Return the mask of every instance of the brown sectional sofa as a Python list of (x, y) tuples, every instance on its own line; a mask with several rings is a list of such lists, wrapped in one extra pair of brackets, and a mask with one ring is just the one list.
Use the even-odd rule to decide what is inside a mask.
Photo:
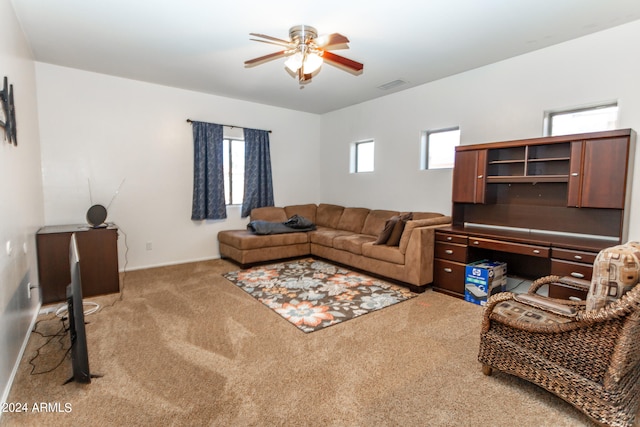
[(265, 207), (252, 210), (251, 221), (259, 220), (283, 223), (295, 214), (313, 221), (317, 227), (314, 231), (264, 235), (257, 235), (247, 230), (226, 230), (218, 233), (221, 257), (232, 259), (242, 265), (282, 259), (312, 255), (406, 283), (414, 287), (422, 288), (431, 283), (433, 279), (434, 228), (451, 224), (451, 218), (438, 213), (414, 212), (411, 220), (405, 221), (401, 234), (396, 233), (397, 245), (375, 244), (390, 217), (400, 216), (401, 212), (323, 204), (307, 204), (282, 207)]

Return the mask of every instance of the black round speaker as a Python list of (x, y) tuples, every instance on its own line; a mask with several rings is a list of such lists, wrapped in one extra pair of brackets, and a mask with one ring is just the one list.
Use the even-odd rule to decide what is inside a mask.
[(92, 227), (97, 227), (103, 224), (106, 219), (107, 215), (107, 211), (105, 207), (101, 205), (97, 204), (90, 207), (86, 214), (87, 221)]

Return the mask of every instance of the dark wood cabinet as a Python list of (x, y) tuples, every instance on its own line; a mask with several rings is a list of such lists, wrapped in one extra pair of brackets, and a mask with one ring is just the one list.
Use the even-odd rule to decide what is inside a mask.
[(76, 233), (80, 260), (83, 297), (87, 297), (119, 292), (119, 282), (117, 244), (118, 231), (116, 226), (112, 224), (104, 228), (92, 228), (82, 225), (68, 225), (43, 227), (37, 232), (36, 237), (38, 260), (38, 271), (43, 304), (65, 301), (66, 297), (66, 287), (70, 282), (69, 245), (72, 233)]
[(628, 138), (622, 137), (620, 138), (607, 138), (591, 140), (575, 141), (571, 143), (571, 168), (568, 189), (568, 206), (576, 207), (624, 209), (627, 171), (627, 161), (629, 157), (629, 147)]
[(453, 201), (463, 203), (485, 203), (485, 196), (484, 192), (485, 188), (486, 166), (486, 150), (475, 150), (473, 151), (466, 151), (456, 152), (455, 157), (455, 164), (459, 166), (454, 168), (453, 179)]
[[(434, 289), (461, 297), (464, 290), (464, 267), (467, 263), (484, 259), (506, 262), (509, 274), (529, 279), (554, 274), (590, 279), (593, 260), (600, 250), (627, 241), (630, 195), (628, 181), (632, 175), (636, 134), (632, 129), (489, 143), (457, 147), (453, 174), (452, 209), (452, 227), (436, 230), (434, 270)], [(584, 296), (550, 288), (553, 297)]]
[(455, 296), (460, 296), (464, 294), (464, 286), (465, 270), (467, 261), (467, 236), (439, 230), (436, 230), (435, 236), (434, 261), (434, 288), (442, 292)]

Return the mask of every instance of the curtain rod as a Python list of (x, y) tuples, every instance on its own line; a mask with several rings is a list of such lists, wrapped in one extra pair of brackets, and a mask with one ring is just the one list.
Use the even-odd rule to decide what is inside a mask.
[[(232, 125), (221, 125), (223, 126), (233, 128), (243, 128), (244, 130), (244, 127)], [(186, 119), (186, 122), (191, 123), (194, 121), (190, 119)], [(272, 133), (272, 131), (271, 130), (267, 130), (268, 133)]]

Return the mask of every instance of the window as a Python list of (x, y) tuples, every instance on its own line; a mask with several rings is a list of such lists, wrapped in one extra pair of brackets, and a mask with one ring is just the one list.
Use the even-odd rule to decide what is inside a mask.
[(459, 127), (450, 128), (430, 131), (425, 131), (422, 133), (421, 156), (421, 169), (438, 169), (453, 168), (454, 164), (455, 151), (455, 147), (459, 145), (460, 141), (460, 131)]
[(571, 134), (609, 130), (617, 128), (618, 110), (617, 102), (574, 109), (558, 111), (551, 111), (545, 112), (545, 134), (549, 136), (566, 135)]
[(244, 149), (244, 140), (240, 139), (235, 139), (225, 138), (223, 141), (223, 148), (224, 152), (223, 161), (225, 181), (224, 180), (225, 194), (225, 203), (228, 205), (237, 205), (242, 204), (244, 193), (244, 162), (245, 158)]
[(352, 150), (351, 173), (371, 172), (374, 171), (374, 140), (367, 140), (354, 143), (352, 146)]

